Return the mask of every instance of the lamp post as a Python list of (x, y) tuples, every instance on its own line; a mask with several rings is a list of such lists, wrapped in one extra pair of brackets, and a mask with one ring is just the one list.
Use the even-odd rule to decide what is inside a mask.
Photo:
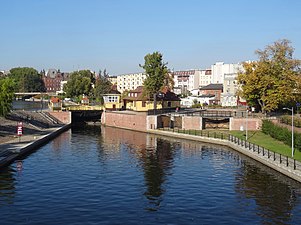
[(248, 105), (246, 108), (246, 142), (248, 139)]
[(292, 157), (294, 157), (294, 128), (293, 130), (294, 126), (294, 113), (293, 106), (290, 110), (290, 108), (284, 108), (282, 109), (288, 110), (292, 112), (292, 123), (291, 121), (292, 126), (291, 131), (292, 129), (292, 142), (291, 146), (292, 152)]

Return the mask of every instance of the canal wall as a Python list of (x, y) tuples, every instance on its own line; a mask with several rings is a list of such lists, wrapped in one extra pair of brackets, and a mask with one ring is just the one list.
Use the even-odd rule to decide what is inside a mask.
[(2, 168), (9, 165), (21, 157), (30, 153), (43, 145), (44, 145), (56, 137), (61, 133), (67, 130), (71, 127), (71, 124), (67, 124), (57, 128), (52, 128), (46, 129), (50, 132), (48, 134), (40, 136), (36, 136), (32, 135), (22, 137), (22, 142), (14, 142), (3, 144), (2, 143), (1, 147), (7, 149), (7, 155), (4, 157), (0, 159), (0, 168)]
[[(194, 116), (164, 115), (148, 115), (144, 112), (124, 111), (104, 111), (102, 114), (101, 123), (107, 126), (117, 127), (127, 129), (141, 131), (147, 131), (151, 129), (156, 129), (166, 127), (176, 127), (187, 130), (203, 130), (204, 128), (203, 118), (198, 116)], [(259, 118), (230, 118), (229, 126), (229, 130), (245, 130), (246, 128), (249, 130), (260, 130), (262, 125), (262, 120)]]
[(249, 130), (260, 130), (262, 125), (262, 119), (258, 118), (235, 118), (231, 117), (230, 119), (229, 130), (245, 130), (246, 128)]
[(300, 168), (296, 170), (294, 164), (294, 160), (286, 158), (279, 158), (279, 154), (277, 154), (277, 161), (274, 154), (273, 158), (270, 153), (266, 151), (266, 154), (260, 154), (256, 151), (250, 149), (250, 145), (247, 147), (228, 140), (199, 136), (173, 132), (156, 130), (148, 130), (148, 134), (149, 133), (176, 138), (202, 142), (206, 143), (215, 144), (226, 146), (239, 152), (279, 172), (301, 183), (301, 172)]
[(7, 153), (7, 155), (6, 156), (1, 158), (0, 161), (0, 168), (2, 168), (9, 165), (21, 157), (30, 153), (43, 145), (44, 145), (56, 137), (61, 133), (67, 130), (71, 127), (71, 124), (67, 124), (60, 127), (46, 129), (50, 132), (49, 133), (41, 136), (33, 135), (23, 136), (22, 138), (22, 142), (18, 142), (18, 141), (2, 144), (1, 147), (2, 148), (6, 149)]
[(49, 114), (54, 117), (58, 119), (60, 121), (65, 124), (70, 124), (72, 122), (71, 119), (71, 112), (67, 111), (58, 111), (60, 112), (49, 111)]
[(147, 130), (147, 115), (145, 112), (141, 112), (121, 111), (122, 112), (114, 111), (104, 111), (102, 114), (101, 123), (107, 126), (116, 127), (133, 130), (146, 132)]
[[(115, 127), (137, 131), (141, 131), (149, 133), (196, 141), (213, 144), (211, 143), (229, 147), (271, 168), (301, 183), (301, 170), (294, 169), (292, 160), (287, 160), (287, 167), (282, 159), (282, 163), (280, 155), (280, 161), (274, 160), (270, 158), (270, 153), (261, 155), (255, 151), (250, 151), (250, 143), (247, 150), (246, 147), (230, 141), (229, 140), (206, 137), (199, 136), (158, 130), (157, 129), (161, 127), (169, 127), (170, 121), (166, 116), (148, 116), (144, 113), (128, 112), (104, 112), (102, 116), (102, 124), (112, 127)], [(230, 130), (239, 130), (243, 129), (254, 130), (260, 130), (262, 124), (261, 119), (255, 118), (238, 118), (230, 118)], [(189, 130), (202, 130), (202, 117), (183, 116), (181, 121), (182, 129)]]

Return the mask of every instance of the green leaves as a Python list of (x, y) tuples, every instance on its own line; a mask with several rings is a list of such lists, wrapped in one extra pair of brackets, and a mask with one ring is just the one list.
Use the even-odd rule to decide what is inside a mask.
[(248, 101), (249, 105), (259, 104), (263, 112), (268, 112), (273, 111), (286, 104), (291, 104), (292, 102), (296, 102), (298, 97), (294, 93), (299, 86), (300, 88), (300, 71), (301, 61), (292, 58), (293, 52), (294, 49), (290, 46), (290, 42), (284, 39), (276, 42), (272, 45), (267, 46), (264, 50), (257, 50), (256, 53), (259, 57), (259, 60), (255, 62), (244, 63), (244, 72), (238, 74), (238, 80), (242, 87), (241, 95)]
[(66, 96), (69, 97), (73, 98), (74, 97), (78, 97), (84, 94), (90, 96), (92, 92), (92, 80), (94, 79), (94, 75), (88, 70), (80, 70), (82, 71), (77, 71), (70, 74), (70, 77), (67, 84), (64, 87), (64, 91), (66, 92)]
[(101, 70), (99, 76), (96, 80), (94, 92), (94, 96), (98, 99), (101, 99), (102, 101), (102, 95), (104, 94), (108, 94), (110, 91), (112, 86), (111, 82), (107, 79), (108, 75), (104, 69), (103, 75), (101, 74)]
[(14, 92), (15, 84), (13, 80), (14, 79), (7, 78), (5, 78), (0, 80), (0, 116), (6, 116), (10, 111), (12, 107), (12, 102), (14, 98)]
[(18, 68), (14, 68), (10, 70), (10, 72), (9, 77), (15, 80), (16, 84), (15, 89), (16, 92), (43, 92), (45, 91), (45, 87), (44, 83), (42, 79), (42, 75), (38, 73), (38, 71), (33, 68), (25, 67), (20, 67)]
[(160, 52), (155, 52), (151, 54), (147, 54), (144, 58), (145, 62), (145, 64), (141, 66), (144, 69), (147, 76), (147, 77), (144, 82), (144, 90), (148, 96), (151, 96), (158, 93), (164, 84), (164, 82), (168, 73), (168, 70), (166, 66), (168, 64), (163, 62), (163, 56)]

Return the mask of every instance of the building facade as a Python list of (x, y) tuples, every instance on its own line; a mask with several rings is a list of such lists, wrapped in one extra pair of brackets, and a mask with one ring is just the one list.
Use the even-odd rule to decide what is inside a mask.
[(211, 66), (212, 76), (211, 83), (218, 83), (223, 84), (224, 82), (224, 80), (225, 74), (237, 74), (240, 70), (244, 69), (243, 68), (242, 64), (239, 63), (235, 64), (226, 64), (223, 62), (216, 62), (215, 64)]
[(112, 84), (113, 85), (117, 84), (117, 76), (109, 76), (108, 79)]
[(212, 97), (208, 103), (207, 101), (207, 104), (212, 105), (220, 105), (221, 103), (221, 94), (223, 90), (223, 84), (209, 84), (209, 85), (202, 87), (198, 90), (200, 90), (200, 95), (204, 96), (208, 96)]
[(63, 86), (66, 82), (62, 82), (68, 80), (69, 73), (62, 73), (58, 70), (54, 69), (50, 69), (44, 74), (43, 75), (43, 80), (46, 88), (46, 92), (51, 93), (60, 93), (64, 90), (62, 90)]
[(199, 80), (200, 74), (200, 70), (187, 70), (185, 71), (176, 71), (172, 73), (174, 81), (174, 89), (176, 94), (182, 94), (186, 95), (193, 90), (199, 88), (199, 84), (200, 78)]
[(199, 73), (199, 87), (203, 87), (209, 85), (211, 82), (212, 84), (212, 71), (209, 69), (205, 69), (207, 70), (200, 70)]
[(223, 88), (223, 92), (221, 95), (221, 105), (226, 107), (237, 106), (237, 99), (238, 101), (237, 93), (239, 86), (238, 87), (237, 74), (235, 73), (231, 73), (233, 74), (225, 74), (224, 77)]
[(129, 74), (125, 74), (117, 76), (117, 90), (122, 93), (127, 90), (127, 91), (134, 90), (138, 87), (143, 85), (143, 83), (146, 78), (146, 74), (144, 73), (133, 73)]

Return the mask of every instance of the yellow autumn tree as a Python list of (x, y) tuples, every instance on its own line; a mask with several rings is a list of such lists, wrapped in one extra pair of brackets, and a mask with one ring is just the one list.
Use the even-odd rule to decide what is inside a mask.
[(241, 90), (239, 95), (246, 99), (249, 105), (258, 105), (263, 113), (273, 111), (287, 104), (292, 105), (300, 100), (300, 90), (301, 84), (300, 71), (301, 61), (293, 58), (294, 49), (291, 45), (290, 41), (285, 39), (274, 42), (272, 45), (268, 45), (264, 50), (257, 50), (256, 53), (259, 58), (257, 61), (243, 63), (244, 71), (238, 74), (238, 81), (241, 85)]

